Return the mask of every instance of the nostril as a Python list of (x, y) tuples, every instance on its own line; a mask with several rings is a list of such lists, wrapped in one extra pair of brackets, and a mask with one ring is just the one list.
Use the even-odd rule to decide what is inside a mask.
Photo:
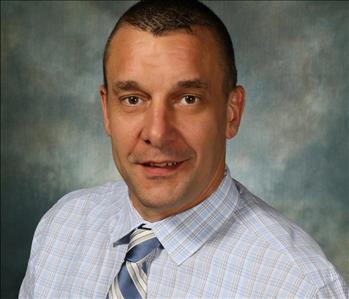
[(148, 140), (145, 140), (146, 145), (147, 144), (151, 144), (150, 140), (146, 139)]

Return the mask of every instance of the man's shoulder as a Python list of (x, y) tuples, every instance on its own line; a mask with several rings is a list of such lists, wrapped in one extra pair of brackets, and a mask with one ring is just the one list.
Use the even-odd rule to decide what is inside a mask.
[(83, 231), (93, 230), (93, 227), (101, 226), (107, 221), (112, 218), (117, 219), (117, 215), (125, 204), (125, 197), (127, 200), (127, 187), (123, 181), (116, 181), (114, 182), (109, 182), (97, 187), (81, 189), (68, 193), (58, 200), (45, 214), (42, 218), (37, 228), (36, 235), (40, 235), (40, 232), (52, 230), (54, 228), (61, 231), (71, 228), (76, 230), (80, 228)]
[(236, 181), (235, 182), (240, 194), (240, 200), (235, 212), (235, 215), (241, 224), (250, 231), (254, 233), (257, 237), (262, 239), (269, 244), (273, 248), (277, 250), (286, 250), (286, 251), (303, 247), (309, 247), (316, 251), (319, 254), (324, 255), (316, 242), (312, 238), (312, 237), (296, 224), (280, 212), (258, 197), (250, 192), (247, 188), (240, 183)]
[(107, 209), (112, 207), (110, 206), (118, 206), (122, 205), (124, 197), (127, 193), (127, 187), (123, 181), (116, 181), (112, 182), (108, 182), (102, 185), (94, 187), (81, 189), (70, 192), (65, 195), (56, 202), (52, 208), (48, 211), (48, 215), (52, 214), (56, 214), (65, 210), (72, 210), (77, 213), (81, 213), (85, 214), (93, 211), (94, 210), (102, 210)]
[[(122, 222), (121, 215), (123, 214), (125, 203), (128, 197), (127, 188), (123, 182), (112, 182), (96, 187), (83, 189), (71, 192), (67, 194), (57, 201), (41, 219), (36, 229), (32, 243), (31, 253), (26, 276), (26, 283), (36, 283), (37, 291), (44, 286), (46, 286), (47, 276), (52, 278), (49, 282), (54, 286), (56, 282), (61, 282), (60, 273), (72, 274), (79, 268), (81, 264), (88, 266), (90, 260), (97, 261), (100, 253), (105, 253), (110, 240), (110, 233), (116, 225)], [(31, 285), (26, 291), (35, 291)]]
[(319, 246), (310, 235), (288, 218), (259, 198), (251, 193), (240, 182), (234, 181), (240, 194), (240, 199), (234, 214), (242, 229), (254, 245), (258, 243), (263, 250), (266, 250), (277, 259), (282, 260), (286, 268), (286, 264), (300, 274), (311, 284), (320, 288), (322, 283), (338, 279), (336, 271), (332, 264), (329, 262)]

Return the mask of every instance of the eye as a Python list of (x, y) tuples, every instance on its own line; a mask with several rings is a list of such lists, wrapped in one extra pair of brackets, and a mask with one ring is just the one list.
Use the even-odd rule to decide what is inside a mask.
[(140, 104), (144, 101), (139, 98), (140, 97), (134, 96), (127, 96), (129, 97), (125, 97), (121, 99), (122, 103), (128, 106), (135, 106)]
[(184, 104), (185, 105), (191, 105), (195, 104), (200, 101), (200, 98), (196, 96), (190, 95), (186, 95), (181, 98), (180, 103)]

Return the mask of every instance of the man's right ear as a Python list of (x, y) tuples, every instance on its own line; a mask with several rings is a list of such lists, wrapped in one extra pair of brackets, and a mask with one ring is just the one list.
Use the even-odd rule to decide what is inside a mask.
[(103, 119), (105, 131), (108, 136), (112, 135), (111, 134), (110, 123), (110, 115), (108, 107), (107, 90), (105, 86), (103, 85), (102, 84), (99, 88), (99, 91), (101, 104), (103, 115)]

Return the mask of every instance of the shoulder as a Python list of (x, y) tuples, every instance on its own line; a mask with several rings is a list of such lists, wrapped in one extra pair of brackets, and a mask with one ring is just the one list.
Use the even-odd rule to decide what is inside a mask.
[(235, 215), (241, 224), (250, 231), (257, 237), (268, 243), (271, 247), (289, 254), (294, 253), (294, 249), (308, 248), (320, 255), (323, 255), (322, 251), (315, 241), (304, 231), (297, 225), (261, 199), (254, 195), (245, 187), (240, 182), (234, 181), (239, 191), (240, 200), (235, 212)]
[(114, 182), (109, 182), (103, 185), (91, 188), (87, 188), (74, 191), (67, 194), (57, 201), (57, 203), (44, 215), (43, 219), (50, 219), (59, 217), (68, 214), (76, 216), (86, 216), (95, 215), (99, 213), (107, 213), (112, 209), (117, 209), (122, 206), (124, 198), (127, 194), (127, 188), (123, 181), (118, 181)]
[(42, 238), (57, 236), (61, 235), (62, 238), (69, 238), (69, 233), (76, 235), (81, 234), (99, 232), (107, 229), (106, 224), (111, 223), (110, 219), (117, 221), (118, 216), (121, 212), (127, 197), (127, 186), (121, 180), (116, 182), (110, 182), (100, 186), (92, 188), (88, 188), (74, 191), (67, 194), (57, 201), (49, 211), (43, 216), (38, 225), (34, 237), (34, 241), (41, 241)]
[[(67, 276), (70, 272), (80, 268), (75, 265), (84, 265), (88, 264), (88, 260), (95, 258), (100, 253), (106, 251), (106, 246), (110, 241), (110, 232), (122, 222), (121, 216), (128, 197), (127, 188), (123, 182), (111, 182), (98, 187), (78, 190), (67, 194), (60, 199), (41, 219), (36, 229), (32, 243), (30, 257), (25, 277), (23, 281), (20, 293), (20, 298), (29, 297), (41, 297), (34, 293), (53, 288), (54, 284), (59, 284), (61, 280), (58, 274), (64, 272)], [(50, 277), (49, 281), (46, 277)]]
[(65, 195), (60, 199), (57, 202), (44, 216), (49, 217), (64, 211), (68, 211), (79, 214), (84, 214), (89, 213), (94, 211), (92, 210), (103, 210), (110, 207), (114, 205), (118, 206), (118, 205), (122, 204), (122, 197), (124, 197), (127, 192), (127, 187), (123, 181), (115, 181), (106, 183), (100, 186), (89, 188), (82, 189), (71, 192)]
[(251, 235), (255, 242), (260, 244), (264, 249), (274, 253), (277, 258), (290, 268), (312, 286), (316, 289), (327, 288), (325, 286), (341, 279), (333, 265), (329, 262), (319, 246), (309, 235), (298, 226), (275, 209), (270, 206), (265, 202), (251, 193), (240, 183), (235, 180), (235, 183), (240, 195), (240, 199), (235, 212), (236, 219), (241, 224), (242, 230)]

